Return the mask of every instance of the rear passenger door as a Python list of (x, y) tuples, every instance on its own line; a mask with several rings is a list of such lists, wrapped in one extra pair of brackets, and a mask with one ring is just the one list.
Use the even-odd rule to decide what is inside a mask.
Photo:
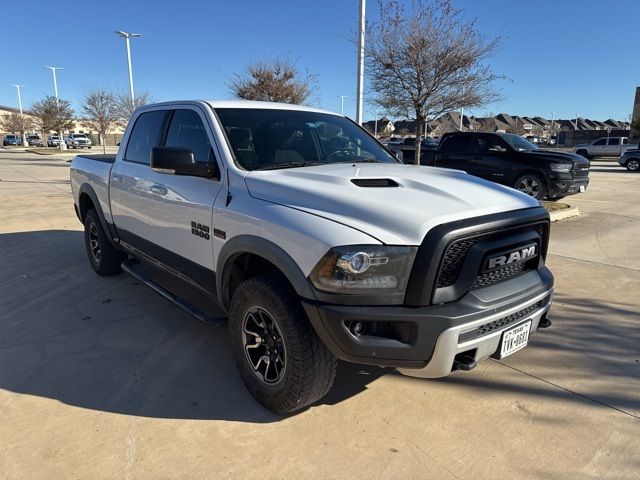
[(606, 152), (602, 154), (604, 155), (613, 156), (619, 156), (620, 154), (621, 147), (620, 143), (621, 139), (619, 138), (609, 138), (607, 143), (607, 147)]
[(136, 119), (126, 144), (126, 148), (122, 156), (115, 163), (111, 172), (109, 193), (112, 216), (120, 238), (124, 242), (137, 249), (144, 251), (144, 239), (151, 238), (148, 222), (148, 206), (150, 166), (150, 156), (152, 147), (159, 146), (168, 110), (154, 110), (140, 114)]
[(220, 172), (213, 135), (206, 116), (199, 106), (187, 105), (171, 111), (164, 146), (188, 148), (192, 151), (196, 162), (214, 164), (218, 173), (216, 178), (210, 178), (162, 173), (150, 169), (147, 202), (149, 214), (149, 237), (155, 245), (154, 257), (165, 265), (182, 275), (194, 280), (209, 291), (215, 291), (214, 263), (212, 241), (213, 236), (212, 215), (214, 202), (221, 189)]
[(439, 147), (436, 159), (435, 166), (463, 170), (475, 176), (475, 169), (472, 163), (472, 155), (474, 135), (466, 134), (452, 134), (444, 139)]

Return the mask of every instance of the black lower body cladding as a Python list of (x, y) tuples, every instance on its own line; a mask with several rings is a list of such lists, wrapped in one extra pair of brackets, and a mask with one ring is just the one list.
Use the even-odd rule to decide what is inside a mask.
[[(514, 306), (526, 303), (527, 314), (546, 308), (551, 300), (549, 292), (553, 289), (553, 276), (546, 266), (484, 290), (472, 291), (456, 302), (415, 308), (403, 306), (357, 306), (335, 305), (303, 300), (303, 306), (315, 330), (334, 355), (342, 360), (358, 363), (404, 368), (422, 368), (431, 360), (439, 336), (448, 329), (475, 322), (491, 316), (493, 320), (487, 320), (487, 324), (501, 319), (501, 328), (506, 328), (520, 321), (519, 311), (512, 312)], [(362, 324), (361, 333), (354, 332), (354, 325)], [(482, 294), (487, 291), (491, 291), (490, 295)], [(530, 309), (532, 303), (536, 306)]]

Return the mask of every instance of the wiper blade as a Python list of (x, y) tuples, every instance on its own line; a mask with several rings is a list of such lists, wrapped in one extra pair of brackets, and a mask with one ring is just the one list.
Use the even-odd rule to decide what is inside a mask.
[(320, 165), (320, 163), (303, 161), (296, 162), (288, 162), (272, 164), (263, 166), (254, 170), (273, 170), (278, 169), (293, 168), (311, 166)]

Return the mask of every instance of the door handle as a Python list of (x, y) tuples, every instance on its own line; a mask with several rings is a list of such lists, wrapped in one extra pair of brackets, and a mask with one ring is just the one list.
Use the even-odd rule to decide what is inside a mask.
[(111, 177), (111, 181), (114, 183), (121, 183), (123, 182), (123, 178), (121, 175), (113, 173)]
[(153, 193), (159, 195), (166, 195), (168, 192), (167, 188), (163, 186), (155, 184), (152, 184), (149, 189)]

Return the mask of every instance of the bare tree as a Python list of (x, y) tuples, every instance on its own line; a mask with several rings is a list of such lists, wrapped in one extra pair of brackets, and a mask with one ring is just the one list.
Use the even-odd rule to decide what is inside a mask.
[(118, 118), (121, 126), (126, 126), (126, 125), (134, 111), (138, 108), (153, 102), (154, 101), (148, 91), (142, 91), (135, 94), (134, 102), (131, 101), (130, 93), (118, 93), (115, 97)]
[(20, 133), (24, 136), (28, 130), (33, 129), (35, 123), (32, 118), (26, 115), (18, 113), (13, 113), (2, 117), (1, 128), (7, 132), (16, 133)]
[(30, 110), (35, 118), (38, 126), (45, 134), (51, 131), (57, 132), (60, 136), (60, 150), (64, 148), (63, 132), (73, 127), (74, 123), (74, 112), (69, 102), (62, 99), (57, 99), (51, 95), (44, 98), (44, 99), (34, 103)]
[(98, 88), (93, 88), (86, 93), (82, 102), (82, 108), (83, 124), (89, 128), (98, 132), (99, 138), (103, 148), (103, 152), (106, 152), (104, 139), (104, 135), (120, 124), (119, 106), (115, 95), (106, 89)]
[(317, 77), (308, 72), (302, 73), (297, 69), (296, 65), (288, 59), (276, 58), (270, 61), (255, 62), (247, 66), (246, 71), (241, 74), (237, 74), (228, 86), (234, 96), (241, 99), (278, 102), (294, 104), (302, 104), (312, 96), (317, 88)]
[(477, 29), (475, 19), (467, 20), (463, 17), (463, 10), (453, 8), (450, 0), (412, 0), (409, 14), (396, 0), (379, 0), (380, 18), (378, 22), (368, 24), (366, 30), (365, 54), (371, 89), (375, 95), (374, 102), (396, 117), (416, 118), (416, 163), (420, 162), (420, 138), (426, 122), (448, 111), (478, 107), (496, 101), (501, 98), (494, 86), (495, 80), (505, 78), (495, 74), (486, 62), (496, 51), (500, 41), (499, 37), (487, 39)]

